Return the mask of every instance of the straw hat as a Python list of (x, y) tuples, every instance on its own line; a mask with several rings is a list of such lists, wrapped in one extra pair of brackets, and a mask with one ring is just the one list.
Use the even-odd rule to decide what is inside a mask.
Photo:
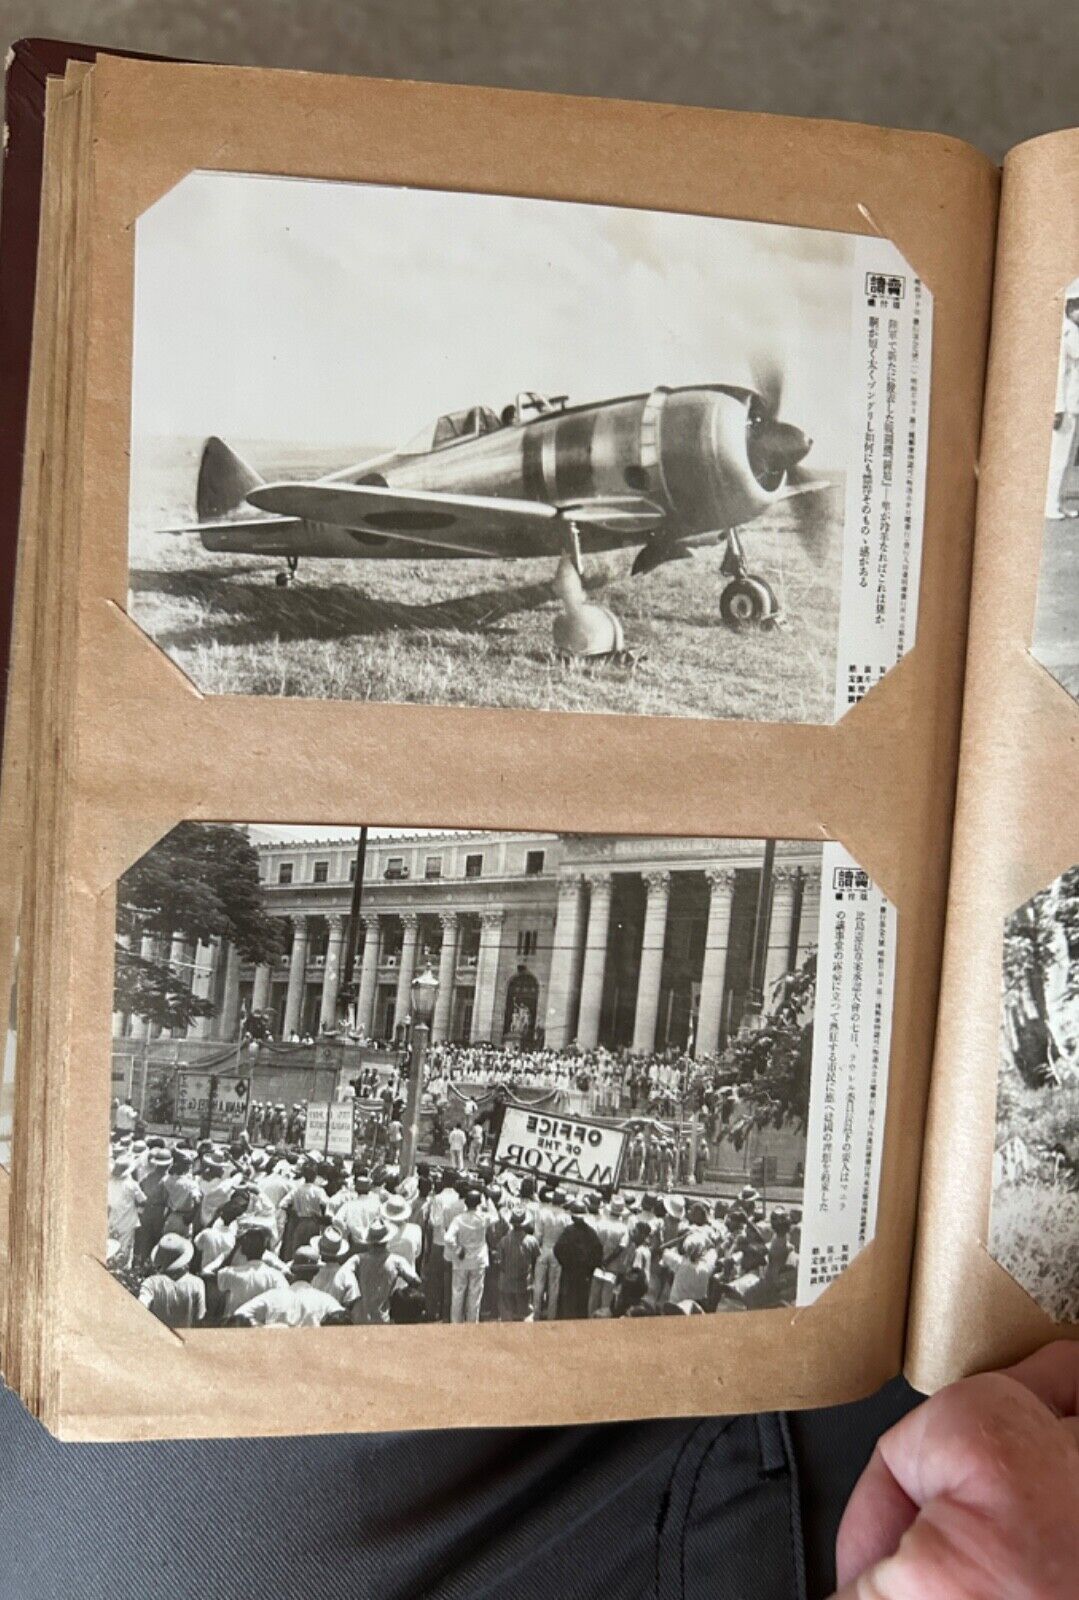
[(193, 1247), (190, 1241), (175, 1233), (165, 1233), (151, 1252), (150, 1265), (154, 1270), (172, 1275), (177, 1275), (186, 1269), (193, 1257)]
[(316, 1243), (320, 1259), (325, 1262), (336, 1262), (344, 1260), (349, 1252), (349, 1241), (335, 1228), (327, 1228), (317, 1238)]

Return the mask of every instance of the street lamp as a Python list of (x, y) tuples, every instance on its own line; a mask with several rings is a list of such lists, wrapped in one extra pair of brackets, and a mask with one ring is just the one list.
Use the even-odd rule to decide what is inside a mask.
[(414, 1167), (419, 1128), (419, 1112), (423, 1083), (424, 1065), (439, 988), (438, 978), (430, 967), (426, 967), (411, 982), (411, 1048), (401, 1168), (402, 1177), (410, 1176)]

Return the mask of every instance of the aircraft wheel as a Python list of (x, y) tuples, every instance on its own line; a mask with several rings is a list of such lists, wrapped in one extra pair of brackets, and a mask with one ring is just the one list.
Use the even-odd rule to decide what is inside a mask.
[(290, 575), (286, 572), (280, 572), (275, 575), (275, 583), (278, 588), (287, 588), (290, 581)]
[(740, 628), (768, 621), (777, 615), (778, 607), (776, 597), (770, 586), (762, 578), (745, 576), (733, 580), (725, 586), (720, 596), (720, 616), (729, 627)]

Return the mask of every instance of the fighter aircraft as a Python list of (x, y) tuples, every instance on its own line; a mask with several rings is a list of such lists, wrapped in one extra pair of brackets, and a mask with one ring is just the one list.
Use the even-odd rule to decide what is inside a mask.
[[(554, 622), (554, 648), (565, 657), (619, 656), (625, 650), (621, 622), (609, 608), (587, 599), (582, 579), (585, 556), (640, 545), (631, 571), (641, 575), (704, 546), (725, 544), (719, 616), (734, 628), (779, 621), (778, 600), (764, 576), (749, 570), (740, 530), (781, 499), (819, 488), (800, 467), (812, 443), (798, 427), (779, 419), (782, 379), (774, 366), (756, 374), (754, 388), (722, 384), (653, 388), (651, 392), (571, 406), (567, 397), (523, 391), (499, 413), (482, 404), (438, 417), (405, 445), (315, 480), (267, 482), (216, 436), (204, 445), (197, 485), (197, 525), (168, 532), (198, 534), (206, 550), (284, 558), (276, 583), (287, 586), (303, 559), (478, 559), (551, 556), (557, 563), (553, 587), (564, 609)], [(794, 531), (806, 537), (809, 526), (796, 516)]]

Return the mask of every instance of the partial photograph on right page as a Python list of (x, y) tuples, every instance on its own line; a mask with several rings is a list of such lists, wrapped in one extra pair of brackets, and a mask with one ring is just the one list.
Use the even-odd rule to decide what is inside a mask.
[[(999, 1070), (989, 1243), (990, 1253), (1056, 1322), (1079, 1321), (1079, 866), (1071, 866), (1009, 912), (1004, 924)], [(1079, 698), (1079, 299), (1079, 277), (1064, 288), (1055, 388), (1053, 393), (1043, 531), (1031, 653), (1072, 698)]]
[(1016, 908), (1005, 923), (1002, 968), (1002, 1006), (996, 1140), (989, 1247), (992, 1255), (1056, 1322), (1079, 1321), (1079, 866), (1074, 866)]
[(1076, 609), (1079, 598), (1079, 277), (1065, 291), (1046, 493), (1045, 522), (1032, 653), (1073, 697), (1079, 697), (1079, 626), (1076, 621)]

